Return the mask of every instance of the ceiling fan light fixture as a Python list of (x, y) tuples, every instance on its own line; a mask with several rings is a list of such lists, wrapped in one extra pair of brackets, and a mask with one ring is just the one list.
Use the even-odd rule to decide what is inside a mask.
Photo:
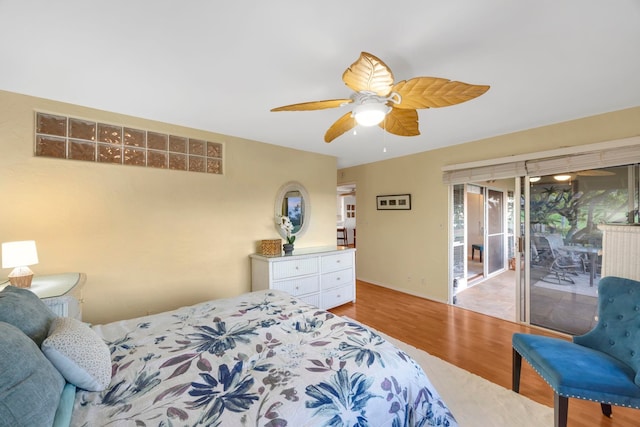
[(355, 107), (352, 114), (354, 118), (359, 125), (367, 127), (376, 125), (382, 122), (387, 113), (390, 111), (390, 107), (383, 103), (365, 103)]
[(560, 181), (567, 181), (571, 179), (571, 175), (568, 175), (564, 174), (562, 175), (555, 175), (554, 178), (555, 180)]

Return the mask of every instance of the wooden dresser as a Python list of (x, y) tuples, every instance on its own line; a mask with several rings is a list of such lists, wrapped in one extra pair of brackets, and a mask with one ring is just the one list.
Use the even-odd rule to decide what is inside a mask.
[(251, 254), (252, 274), (252, 290), (276, 289), (284, 291), (322, 309), (327, 309), (341, 305), (356, 299), (355, 277), (355, 248), (338, 249), (334, 247), (327, 248), (306, 248), (294, 250), (293, 255), (283, 256), (268, 256), (256, 254)]

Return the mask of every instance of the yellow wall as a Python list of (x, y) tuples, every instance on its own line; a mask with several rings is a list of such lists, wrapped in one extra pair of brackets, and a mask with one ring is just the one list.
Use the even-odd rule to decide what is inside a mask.
[[(309, 153), (203, 131), (0, 91), (0, 242), (36, 239), (40, 263), (32, 267), (36, 275), (80, 271), (88, 275), (84, 296), (84, 320), (99, 323), (152, 313), (209, 299), (236, 295), (250, 290), (250, 264), (248, 255), (256, 250), (259, 240), (278, 238), (273, 219), (274, 203), (277, 192), (286, 181), (300, 181), (310, 193), (313, 215), (309, 230), (295, 242), (297, 247), (335, 245), (336, 160), (332, 157)], [(217, 175), (34, 157), (34, 110), (38, 110), (224, 143), (224, 175)], [(0, 278), (10, 273), (9, 269), (0, 271)]]
[[(448, 187), (442, 183), (442, 166), (599, 142), (640, 135), (640, 107), (624, 110), (477, 141), (409, 156), (338, 170), (338, 184), (355, 183), (357, 196), (357, 277), (362, 280), (440, 301), (446, 301), (448, 297)], [(376, 195), (410, 193), (412, 197), (412, 211), (376, 211)]]

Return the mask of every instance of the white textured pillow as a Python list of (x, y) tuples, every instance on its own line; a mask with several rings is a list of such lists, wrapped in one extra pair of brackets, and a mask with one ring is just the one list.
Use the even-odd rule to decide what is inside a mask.
[(46, 357), (58, 370), (68, 382), (88, 391), (102, 391), (109, 385), (111, 378), (111, 360), (109, 348), (101, 338), (87, 325), (73, 318), (65, 317), (57, 317), (51, 324), (48, 337), (43, 342), (41, 348)]

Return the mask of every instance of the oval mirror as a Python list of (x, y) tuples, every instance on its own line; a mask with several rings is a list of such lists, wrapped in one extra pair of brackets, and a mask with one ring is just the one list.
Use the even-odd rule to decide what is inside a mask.
[(291, 181), (283, 185), (278, 192), (275, 202), (274, 223), (276, 228), (281, 236), (286, 239), (286, 235), (285, 231), (281, 229), (279, 225), (275, 224), (275, 218), (279, 215), (288, 216), (294, 227), (292, 233), (293, 236), (301, 236), (306, 230), (310, 222), (310, 217), (311, 209), (310, 198), (308, 193), (303, 185), (295, 181)]

